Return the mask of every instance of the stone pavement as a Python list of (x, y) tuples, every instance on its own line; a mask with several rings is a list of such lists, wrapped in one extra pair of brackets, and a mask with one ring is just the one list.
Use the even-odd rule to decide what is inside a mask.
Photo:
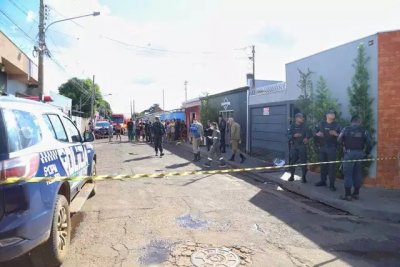
[[(263, 172), (254, 172), (261, 181), (272, 181), (278, 184), (283, 188), (287, 190), (304, 196), (311, 199), (350, 213), (357, 216), (366, 218), (390, 221), (400, 223), (400, 190), (394, 190), (379, 188), (371, 188), (363, 187), (360, 192), (360, 200), (356, 200), (348, 202), (340, 199), (340, 195), (343, 195), (344, 189), (343, 180), (337, 178), (336, 182), (337, 192), (331, 192), (328, 187), (322, 188), (315, 187), (314, 183), (319, 181), (319, 173), (310, 172), (307, 174), (308, 184), (303, 184), (300, 177), (296, 175), (294, 182), (287, 182), (290, 174), (284, 171), (267, 171)], [(227, 161), (228, 164), (234, 168), (250, 167), (269, 166), (267, 162), (246, 155), (247, 159), (244, 164), (239, 164), (240, 158), (236, 157), (236, 162)], [(232, 155), (230, 147), (226, 149), (227, 154), (222, 154), (226, 160)], [(207, 152), (206, 147), (201, 147), (202, 158), (207, 157)], [(180, 144), (186, 149), (191, 150), (191, 146), (188, 142)]]

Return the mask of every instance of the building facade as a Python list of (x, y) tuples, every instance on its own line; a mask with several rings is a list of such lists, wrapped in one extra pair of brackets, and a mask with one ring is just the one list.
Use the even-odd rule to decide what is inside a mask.
[[(188, 127), (187, 128), (189, 132), (189, 128), (192, 123), (194, 119), (201, 120), (201, 103), (200, 98), (196, 98), (187, 101), (182, 104), (182, 108), (184, 109), (185, 117), (185, 122)], [(187, 138), (190, 139), (189, 133), (187, 133)]]
[[(300, 94), (300, 90), (297, 86), (299, 79), (299, 70), (304, 71), (308, 69), (313, 72), (312, 79), (315, 85), (320, 76), (324, 77), (331, 92), (341, 105), (341, 111), (345, 118), (350, 119), (348, 92), (347, 88), (351, 86), (352, 78), (355, 72), (353, 66), (359, 45), (363, 44), (368, 58), (367, 67), (369, 74), (369, 94), (374, 99), (372, 106), (374, 114), (374, 125), (376, 132), (374, 138), (377, 143), (373, 150), (373, 156), (383, 157), (400, 155), (400, 131), (396, 128), (400, 122), (400, 118), (396, 114), (400, 99), (398, 92), (400, 88), (400, 31), (378, 33), (343, 45), (342, 45), (305, 58), (286, 64), (286, 74), (287, 90), (290, 94), (292, 99), (297, 99)], [(390, 188), (400, 188), (400, 170), (398, 161), (378, 161), (371, 166), (369, 176), (366, 180), (366, 184)]]
[[(232, 117), (234, 118), (237, 123), (241, 126), (241, 150), (246, 151), (247, 131), (247, 102), (249, 87), (247, 86), (239, 88), (208, 96), (200, 99), (203, 101), (208, 100), (208, 109), (211, 110), (214, 115), (214, 118), (207, 118), (212, 121), (218, 121), (218, 117), (220, 114), (227, 120)], [(227, 144), (229, 144), (229, 129), (226, 133)]]
[(29, 57), (20, 50), (5, 34), (0, 31), (0, 90), (4, 93), (17, 96), (27, 96), (38, 95), (37, 85), (38, 77), (38, 68)]

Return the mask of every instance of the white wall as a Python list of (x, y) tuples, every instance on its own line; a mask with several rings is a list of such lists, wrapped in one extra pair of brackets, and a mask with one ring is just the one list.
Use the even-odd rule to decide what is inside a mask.
[[(350, 115), (349, 110), (348, 88), (351, 84), (352, 78), (355, 72), (353, 67), (354, 61), (357, 55), (357, 48), (363, 42), (367, 56), (371, 58), (367, 64), (367, 68), (369, 72), (370, 80), (370, 89), (369, 94), (374, 98), (373, 107), (373, 111), (375, 115), (375, 130), (378, 126), (377, 122), (378, 98), (378, 41), (377, 34), (369, 36), (334, 48), (333, 48), (305, 58), (286, 64), (286, 71), (287, 91), (294, 100), (299, 96), (300, 90), (297, 86), (299, 78), (298, 69), (306, 72), (308, 67), (313, 73), (312, 78), (315, 91), (316, 87), (317, 81), (321, 75), (324, 77), (333, 96), (338, 99), (341, 104), (341, 110), (344, 116), (349, 119)], [(375, 178), (376, 174), (375, 163), (370, 171), (370, 176)], [(376, 155), (376, 149), (374, 149), (372, 154)]]

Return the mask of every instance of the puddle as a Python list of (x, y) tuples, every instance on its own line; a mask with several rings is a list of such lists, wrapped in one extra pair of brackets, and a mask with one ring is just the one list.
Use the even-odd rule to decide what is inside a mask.
[(204, 227), (207, 225), (207, 221), (205, 221), (193, 218), (190, 214), (186, 214), (188, 215), (183, 215), (179, 217), (176, 218), (177, 221), (179, 225), (180, 226), (184, 228), (195, 229), (199, 229)]
[(170, 250), (172, 245), (173, 244), (169, 242), (164, 240), (152, 240), (144, 249), (144, 255), (139, 258), (139, 260), (140, 264), (144, 265), (148, 265), (161, 264), (167, 261), (169, 257), (171, 251)]

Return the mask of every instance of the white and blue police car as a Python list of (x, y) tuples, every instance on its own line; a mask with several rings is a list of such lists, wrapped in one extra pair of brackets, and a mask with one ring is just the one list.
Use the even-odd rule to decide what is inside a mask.
[(94, 139), (94, 135), (86, 132), (83, 136), (74, 123), (63, 113), (51, 105), (10, 96), (0, 96), (0, 264), (4, 263), (24, 255), (29, 255), (30, 263), (36, 266), (60, 266), (65, 258), (70, 244), (71, 228), (70, 214), (81, 207), (89, 195), (94, 195), (95, 189), (93, 181), (63, 182), (52, 182), (1, 184), (7, 177), (51, 177), (88, 175), (93, 176), (96, 172), (96, 155), (91, 143)]

